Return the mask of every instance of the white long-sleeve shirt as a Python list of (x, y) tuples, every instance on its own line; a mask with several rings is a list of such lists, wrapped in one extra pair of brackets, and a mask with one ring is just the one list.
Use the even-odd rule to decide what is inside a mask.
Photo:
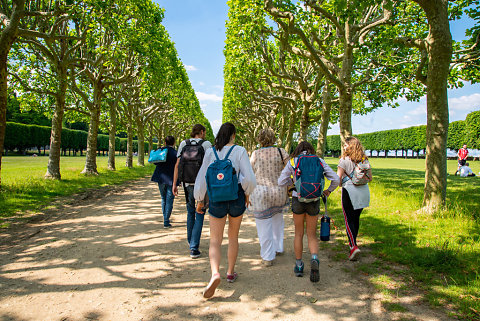
[[(229, 157), (236, 172), (239, 178), (239, 181), (246, 195), (250, 195), (256, 187), (256, 180), (246, 149), (241, 146), (235, 145), (235, 146)], [(203, 201), (207, 192), (206, 177), (206, 173), (208, 166), (216, 160), (213, 150), (213, 148), (209, 148), (206, 152), (200, 169), (196, 178), (194, 190), (194, 196), (197, 201)], [(224, 146), (221, 151), (217, 151), (219, 159), (223, 159), (232, 147), (233, 146)]]
[[(332, 193), (340, 184), (340, 180), (338, 176), (329, 166), (324, 160), (320, 158), (324, 171), (324, 175), (327, 179), (331, 181), (329, 187), (326, 189)], [(296, 170), (292, 166), (290, 162), (284, 167), (281, 173), (280, 177), (278, 179), (278, 185), (283, 186), (290, 185), (294, 183), (295, 179), (294, 170)], [(295, 189), (292, 193), (292, 196), (297, 197)], [(297, 162), (298, 158), (297, 156), (294, 160), (294, 164), (298, 163)]]

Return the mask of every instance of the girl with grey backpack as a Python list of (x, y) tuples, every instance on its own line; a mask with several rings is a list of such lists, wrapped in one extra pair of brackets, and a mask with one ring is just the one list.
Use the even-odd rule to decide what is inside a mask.
[(347, 137), (345, 140), (340, 160), (337, 169), (337, 174), (340, 178), (342, 186), (342, 195), (341, 199), (347, 235), (349, 242), (350, 249), (349, 260), (354, 260), (360, 252), (360, 250), (357, 245), (357, 237), (360, 223), (359, 218), (364, 207), (369, 207), (370, 195), (368, 184), (372, 179), (371, 167), (365, 154), (363, 146), (359, 140), (355, 137)]

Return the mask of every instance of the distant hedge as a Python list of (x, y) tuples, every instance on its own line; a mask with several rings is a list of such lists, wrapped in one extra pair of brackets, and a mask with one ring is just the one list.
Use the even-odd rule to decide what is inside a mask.
[[(36, 148), (39, 150), (50, 144), (51, 128), (46, 126), (31, 125), (9, 122), (7, 122), (4, 149), (11, 151), (17, 149), (20, 151), (30, 148)], [(65, 153), (67, 150), (81, 153), (86, 150), (88, 133), (84, 131), (67, 129), (62, 129), (62, 149)], [(109, 136), (100, 134), (99, 133), (97, 141), (97, 152), (104, 152), (108, 151), (109, 145)], [(127, 149), (127, 138), (120, 138), (116, 137), (116, 141), (115, 146), (117, 151), (125, 153)], [(138, 152), (138, 140), (133, 140), (133, 151)], [(145, 142), (145, 151), (148, 151), (148, 142)], [(157, 144), (153, 144), (155, 150)]]
[[(362, 142), (366, 150), (374, 151), (407, 150), (419, 151), (426, 148), (426, 126), (422, 125), (401, 129), (388, 130), (356, 135)], [(480, 110), (467, 114), (465, 121), (456, 121), (449, 124), (447, 144), (447, 148), (454, 150), (461, 148), (463, 144), (467, 144), (469, 148), (480, 149)], [(326, 149), (327, 153), (340, 153), (341, 149), (341, 142), (339, 134), (327, 136)]]

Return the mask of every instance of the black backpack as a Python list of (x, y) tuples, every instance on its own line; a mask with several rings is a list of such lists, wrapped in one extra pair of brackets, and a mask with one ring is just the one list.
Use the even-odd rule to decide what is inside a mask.
[(179, 167), (179, 179), (184, 183), (188, 183), (192, 184), (194, 183), (199, 170), (202, 164), (205, 152), (202, 146), (204, 139), (197, 142), (188, 139), (184, 142), (186, 143), (181, 152)]

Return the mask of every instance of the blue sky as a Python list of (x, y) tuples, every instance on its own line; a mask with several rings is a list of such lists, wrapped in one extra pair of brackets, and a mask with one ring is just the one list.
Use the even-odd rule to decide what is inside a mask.
[[(215, 133), (221, 125), (222, 117), (223, 73), (224, 58), (223, 52), (225, 37), (225, 22), (227, 18), (228, 8), (226, 1), (212, 0), (155, 0), (161, 7), (165, 8), (165, 18), (163, 23), (175, 45), (181, 59), (186, 67), (190, 80), (200, 102), (202, 109), (209, 120)], [(363, 133), (381, 130), (403, 128), (417, 125), (426, 124), (426, 99), (422, 98), (419, 102), (408, 102), (404, 100), (399, 101), (400, 107), (393, 109), (386, 107), (364, 116), (352, 116), (352, 122), (353, 133)], [(462, 89), (449, 90), (450, 121), (463, 120), (470, 111), (480, 110), (480, 84), (472, 85), (467, 84)], [(452, 35), (456, 41), (464, 38), (464, 30), (471, 22), (464, 20), (458, 22), (454, 22), (451, 27)], [(339, 134), (339, 125), (333, 125), (328, 134)]]

